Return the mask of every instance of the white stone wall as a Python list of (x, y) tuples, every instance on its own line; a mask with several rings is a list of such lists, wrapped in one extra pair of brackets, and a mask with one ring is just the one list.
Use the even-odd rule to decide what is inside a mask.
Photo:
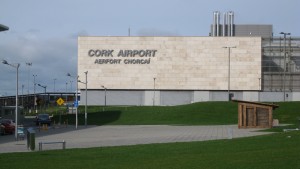
[(300, 92), (293, 92), (292, 97), (292, 101), (300, 101)]
[(245, 91), (244, 93), (243, 91), (243, 99), (241, 100), (248, 101), (258, 101), (259, 99), (259, 92), (256, 91), (252, 92)]
[[(259, 78), (261, 78), (261, 37), (78, 37), (78, 71), (79, 79), (85, 81), (85, 76), (84, 72), (88, 70), (88, 89), (100, 89), (102, 85), (110, 89), (131, 89), (154, 90), (154, 84), (157, 90), (228, 90), (228, 50), (223, 46), (237, 46), (231, 50), (230, 64), (231, 62), (230, 85), (230, 90), (259, 90)], [(156, 50), (155, 56), (147, 57), (142, 57), (138, 56), (132, 57), (118, 57), (119, 50)], [(112, 55), (100, 57), (90, 56), (88, 54), (90, 49), (97, 50), (114, 50)], [(150, 64), (124, 64), (124, 59), (150, 59)], [(120, 63), (110, 64), (99, 64), (95, 63), (96, 59), (113, 59)], [(86, 86), (80, 83), (78, 87), (82, 89)], [(154, 83), (154, 77), (156, 78)]]

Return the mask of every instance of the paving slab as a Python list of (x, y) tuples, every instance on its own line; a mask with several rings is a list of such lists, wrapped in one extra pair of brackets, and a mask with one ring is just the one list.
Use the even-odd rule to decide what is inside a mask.
[[(38, 143), (41, 142), (55, 142), (66, 141), (66, 149), (75, 148), (83, 148), (98, 147), (117, 146), (158, 143), (182, 142), (203, 141), (208, 140), (231, 139), (243, 137), (247, 137), (261, 135), (270, 134), (270, 132), (258, 132), (259, 129), (238, 129), (237, 125), (227, 125), (205, 126), (184, 126), (162, 125), (112, 125), (110, 126), (80, 126), (76, 130), (74, 126), (68, 126), (67, 128), (64, 126), (48, 128), (48, 130), (40, 130), (36, 129), (35, 147), (35, 151), (39, 150)], [(15, 141), (13, 134), (8, 136), (0, 136), (0, 153), (13, 152), (31, 152), (27, 148), (27, 139), (23, 140)], [(51, 144), (47, 145), (43, 145), (43, 150), (58, 149), (62, 149), (62, 144)]]

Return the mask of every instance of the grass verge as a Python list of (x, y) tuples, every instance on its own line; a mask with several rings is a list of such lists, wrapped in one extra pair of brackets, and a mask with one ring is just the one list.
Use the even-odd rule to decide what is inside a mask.
[(299, 157), (300, 148), (299, 144), (300, 140), (300, 131), (296, 132), (278, 133), (269, 135), (229, 140), (222, 140), (199, 142), (179, 143), (156, 144), (131, 146), (76, 149), (48, 151), (24, 153), (14, 153), (2, 154), (0, 157), (1, 168), (20, 168), (24, 169), (41, 168), (48, 169), (52, 168), (61, 169), (88, 169), (93, 168), (118, 169), (159, 168), (167, 169), (169, 168), (176, 169), (189, 168), (187, 169), (200, 168), (210, 169), (229, 168), (227, 169), (236, 168), (251, 169), (256, 168), (269, 169), (280, 168), (291, 169), (300, 168), (300, 155)]
[[(178, 125), (212, 125), (233, 124), (237, 123), (237, 103), (229, 102), (203, 102), (201, 103), (196, 103), (187, 105), (173, 106), (143, 106), (121, 107), (105, 107), (105, 111), (103, 111), (103, 107), (91, 106), (88, 107), (88, 124), (99, 125), (103, 125), (107, 124), (112, 125), (155, 125), (159, 124)], [(84, 124), (84, 107), (79, 107), (79, 124)], [(75, 120), (75, 115), (66, 115), (61, 118), (64, 119), (68, 119), (71, 124), (73, 124)], [(58, 116), (54, 118), (58, 121)]]

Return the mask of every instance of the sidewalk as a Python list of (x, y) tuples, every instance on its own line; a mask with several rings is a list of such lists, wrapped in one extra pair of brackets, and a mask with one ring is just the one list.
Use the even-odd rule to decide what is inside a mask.
[[(36, 131), (35, 147), (35, 151), (38, 151), (38, 143), (42, 141), (47, 142), (66, 141), (66, 148), (80, 148), (97, 147), (114, 146), (131, 145), (144, 144), (159, 143), (182, 142), (200, 141), (209, 140), (227, 139), (260, 135), (271, 134), (268, 132), (254, 132), (262, 129), (238, 129), (237, 125), (200, 126), (180, 126), (158, 125), (121, 125), (117, 126), (79, 126), (77, 131), (74, 126), (70, 126), (67, 128), (63, 127), (61, 128)], [(11, 152), (28, 152), (31, 150), (27, 150), (27, 140), (14, 141), (14, 135), (8, 136), (0, 136), (0, 153)], [(56, 149), (60, 149), (62, 148), (61, 144), (43, 145), (43, 150)]]

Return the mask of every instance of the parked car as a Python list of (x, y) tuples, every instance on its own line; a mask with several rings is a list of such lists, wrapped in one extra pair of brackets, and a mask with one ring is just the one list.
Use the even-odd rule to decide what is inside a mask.
[(13, 120), (9, 119), (1, 119), (0, 122), (1, 133), (2, 135), (7, 134), (13, 134), (15, 131), (15, 124)]
[(51, 119), (49, 115), (50, 114), (38, 114), (36, 117), (36, 121), (35, 119), (36, 125), (44, 124), (51, 125)]
[(5, 133), (4, 128), (5, 130), (5, 126), (1, 124), (3, 123), (0, 123), (0, 135), (4, 135)]
[(12, 125), (16, 125), (15, 124), (14, 120), (10, 119), (0, 119), (0, 123), (7, 123)]

